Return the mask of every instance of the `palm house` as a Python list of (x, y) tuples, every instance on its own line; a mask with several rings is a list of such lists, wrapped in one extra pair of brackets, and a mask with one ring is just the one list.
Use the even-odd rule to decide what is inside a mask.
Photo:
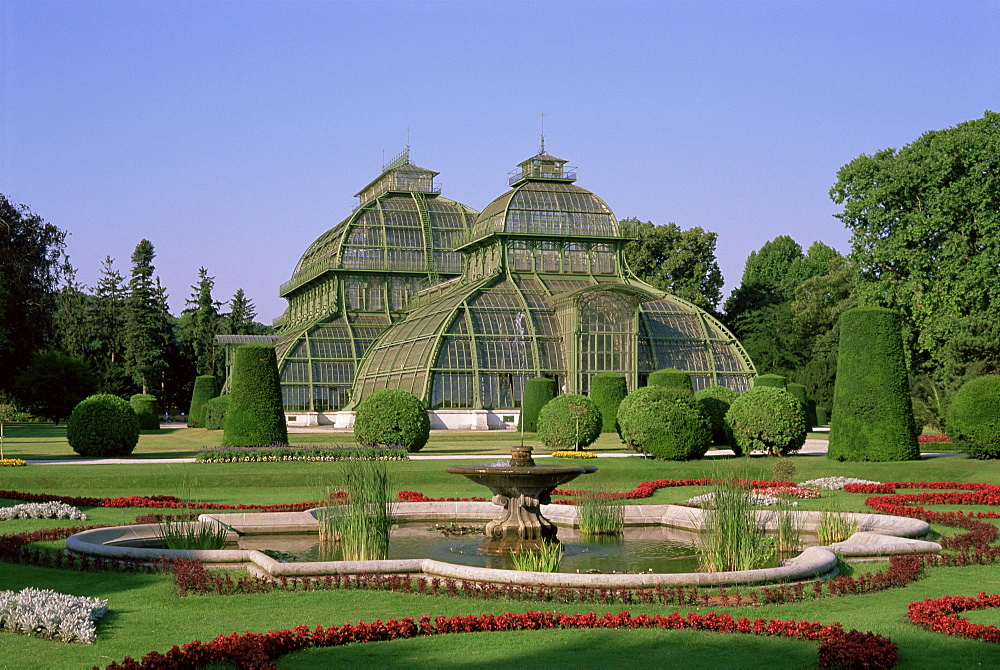
[(542, 148), (510, 174), (509, 190), (479, 212), (441, 196), (432, 179), (437, 173), (412, 165), (407, 152), (386, 167), (381, 175), (358, 193), (359, 205), (348, 218), (321, 236), (305, 252), (281, 293), (290, 304), (278, 323), (277, 353), (288, 421), (303, 425), (321, 423), (351, 426), (354, 406), (376, 389), (402, 388), (424, 399), (436, 428), (484, 429), (516, 426), (525, 382), (535, 376), (552, 377), (564, 392), (588, 393), (592, 375), (610, 370), (625, 375), (630, 391), (644, 384), (650, 371), (670, 367), (689, 371), (696, 389), (717, 385), (746, 390), (756, 373), (746, 351), (722, 324), (700, 308), (638, 280), (625, 265), (623, 246), (636, 237), (598, 196), (576, 185), (576, 170)]

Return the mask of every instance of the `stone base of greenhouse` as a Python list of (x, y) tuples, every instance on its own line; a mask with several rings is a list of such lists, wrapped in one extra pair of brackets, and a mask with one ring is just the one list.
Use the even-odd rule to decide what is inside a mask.
[[(453, 410), (432, 410), (427, 412), (433, 429), (462, 430), (513, 430), (517, 428), (521, 410), (451, 409)], [(352, 430), (354, 423), (354, 411), (306, 412), (291, 412), (285, 411), (286, 421), (289, 427), (304, 427), (331, 426), (336, 430)]]

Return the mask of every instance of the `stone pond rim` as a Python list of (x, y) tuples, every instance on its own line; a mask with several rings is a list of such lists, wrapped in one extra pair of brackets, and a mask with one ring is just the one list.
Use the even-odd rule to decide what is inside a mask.
[(532, 447), (511, 447), (511, 459), (509, 464), (452, 466), (445, 468), (448, 473), (463, 475), (475, 483), (488, 487), (493, 493), (492, 502), (504, 508), (500, 516), (487, 524), (485, 530), (486, 538), (480, 546), (481, 550), (492, 553), (512, 552), (539, 547), (540, 543), (556, 543), (557, 527), (540, 513), (540, 505), (551, 504), (551, 492), (555, 487), (570, 481), (581, 475), (596, 472), (598, 467), (566, 466), (538, 466), (531, 457)]

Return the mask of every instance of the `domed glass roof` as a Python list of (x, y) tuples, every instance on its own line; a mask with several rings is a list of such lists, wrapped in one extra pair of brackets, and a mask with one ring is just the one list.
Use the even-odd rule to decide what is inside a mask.
[(359, 367), (351, 404), (382, 388), (402, 388), (424, 398), (430, 408), (506, 409), (519, 407), (525, 380), (538, 375), (553, 377), (564, 391), (587, 393), (592, 375), (610, 370), (625, 375), (631, 389), (644, 384), (648, 373), (668, 366), (689, 371), (696, 389), (718, 384), (741, 390), (747, 388), (755, 372), (749, 358), (731, 333), (709, 314), (689, 303), (643, 283), (626, 271), (621, 248), (632, 237), (598, 196), (573, 184), (575, 172), (566, 171), (564, 160), (542, 153), (521, 163), (511, 181), (514, 188), (495, 200), (480, 214), (460, 248), (466, 256), (466, 272), (460, 277), (417, 294), (411, 303), (413, 311), (386, 331), (371, 347)]

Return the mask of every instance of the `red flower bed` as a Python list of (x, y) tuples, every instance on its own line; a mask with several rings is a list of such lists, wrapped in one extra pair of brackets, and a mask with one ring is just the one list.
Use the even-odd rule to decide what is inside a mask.
[(1000, 595), (981, 592), (974, 598), (946, 596), (938, 599), (927, 599), (923, 601), (910, 603), (906, 614), (913, 623), (932, 631), (995, 643), (1000, 643), (1000, 630), (994, 625), (986, 625), (974, 624), (957, 614), (962, 612), (1000, 607)]
[(919, 435), (917, 439), (919, 443), (946, 443), (950, 442), (949, 438), (944, 435)]
[(290, 652), (310, 647), (323, 647), (454, 633), (568, 629), (617, 629), (646, 628), (703, 630), (719, 633), (762, 635), (820, 641), (820, 667), (871, 668), (890, 668), (896, 663), (896, 644), (883, 636), (855, 631), (845, 632), (840, 625), (801, 621), (784, 621), (777, 619), (734, 619), (729, 615), (712, 612), (706, 614), (632, 615), (628, 612), (601, 615), (530, 611), (522, 614), (481, 615), (395, 619), (310, 629), (304, 626), (261, 634), (252, 633), (221, 635), (206, 643), (197, 640), (180, 647), (175, 646), (165, 654), (151, 652), (138, 661), (127, 657), (106, 667), (117, 669), (200, 667), (214, 663), (232, 663), (241, 668), (276, 668), (274, 660)]
[[(0, 498), (33, 502), (59, 501), (69, 505), (87, 507), (132, 508), (132, 507), (216, 510), (298, 511), (302, 511), (325, 504), (326, 501), (317, 501), (288, 504), (262, 505), (245, 504), (233, 505), (218, 503), (203, 503), (183, 501), (174, 496), (135, 496), (106, 498), (67, 496), (52, 494), (39, 494), (5, 490), (0, 490)], [(331, 499), (343, 498), (343, 492), (338, 491), (331, 494)]]

